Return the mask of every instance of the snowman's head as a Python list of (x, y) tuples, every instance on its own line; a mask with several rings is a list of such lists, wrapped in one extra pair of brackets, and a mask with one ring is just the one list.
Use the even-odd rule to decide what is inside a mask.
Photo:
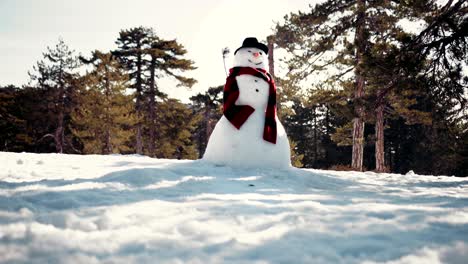
[(256, 38), (252, 37), (248, 37), (243, 41), (242, 46), (237, 49), (234, 53), (234, 67), (248, 67), (266, 69), (266, 55), (268, 52), (268, 47), (264, 44), (259, 42)]
[(266, 69), (266, 55), (264, 51), (257, 48), (249, 47), (238, 49), (234, 57), (234, 67), (246, 67), (259, 68)]

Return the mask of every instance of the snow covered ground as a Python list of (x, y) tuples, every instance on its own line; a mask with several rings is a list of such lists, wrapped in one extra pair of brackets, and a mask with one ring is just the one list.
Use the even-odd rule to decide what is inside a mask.
[(217, 167), (201, 161), (159, 160), (141, 156), (120, 156), (36, 154), (0, 152), (0, 263), (7, 263), (441, 263), (468, 263), (468, 178), (442, 177), (430, 177), (411, 174), (403, 175), (291, 169), (285, 170), (252, 170)]

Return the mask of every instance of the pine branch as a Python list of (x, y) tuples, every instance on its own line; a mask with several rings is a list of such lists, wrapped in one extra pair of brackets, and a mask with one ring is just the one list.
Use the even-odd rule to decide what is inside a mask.
[[(466, 43), (465, 39), (468, 35), (468, 26), (465, 20), (459, 30), (449, 36), (424, 44), (423, 39), (430, 35), (433, 30), (435, 30), (443, 24), (450, 20), (449, 18), (458, 12), (467, 8), (460, 8), (467, 0), (460, 0), (452, 7), (453, 0), (450, 0), (441, 10), (441, 14), (427, 27), (415, 38), (405, 45), (397, 56), (396, 61), (400, 62), (404, 60), (404, 56), (408, 56), (410, 54), (417, 54), (423, 57), (428, 55), (431, 50), (438, 47), (440, 52), (436, 61), (441, 61), (441, 56), (445, 56), (446, 46), (452, 43), (456, 40), (460, 40)], [(406, 70), (402, 67), (400, 67), (388, 84), (378, 92), (377, 99), (375, 105), (377, 106), (383, 103), (385, 96), (395, 87), (397, 80), (401, 78)], [(438, 67), (438, 63), (435, 63), (433, 67)], [(443, 65), (450, 68), (448, 64)], [(443, 59), (442, 62), (443, 64), (446, 59)]]

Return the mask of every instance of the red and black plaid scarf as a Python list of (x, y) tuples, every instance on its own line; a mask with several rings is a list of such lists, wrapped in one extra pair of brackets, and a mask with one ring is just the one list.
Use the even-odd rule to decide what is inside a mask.
[(235, 78), (240, 75), (247, 74), (264, 79), (269, 85), (269, 92), (268, 105), (266, 111), (264, 128), (263, 139), (276, 145), (277, 132), (276, 115), (276, 86), (272, 77), (266, 70), (258, 68), (244, 67), (235, 67), (230, 69), (230, 73), (226, 80), (224, 88), (223, 98), (224, 102), (223, 107), (223, 114), (238, 130), (255, 110), (250, 105), (234, 105), (239, 96), (239, 88)]

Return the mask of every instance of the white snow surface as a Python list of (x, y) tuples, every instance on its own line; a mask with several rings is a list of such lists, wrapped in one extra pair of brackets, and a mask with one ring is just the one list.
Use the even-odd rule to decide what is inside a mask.
[(461, 263), (468, 263), (468, 179), (455, 177), (385, 174), (329, 171), (306, 169), (246, 169), (216, 166), (204, 161), (185, 161), (154, 159), (138, 155), (122, 156), (40, 154), (0, 152), (0, 263)]

